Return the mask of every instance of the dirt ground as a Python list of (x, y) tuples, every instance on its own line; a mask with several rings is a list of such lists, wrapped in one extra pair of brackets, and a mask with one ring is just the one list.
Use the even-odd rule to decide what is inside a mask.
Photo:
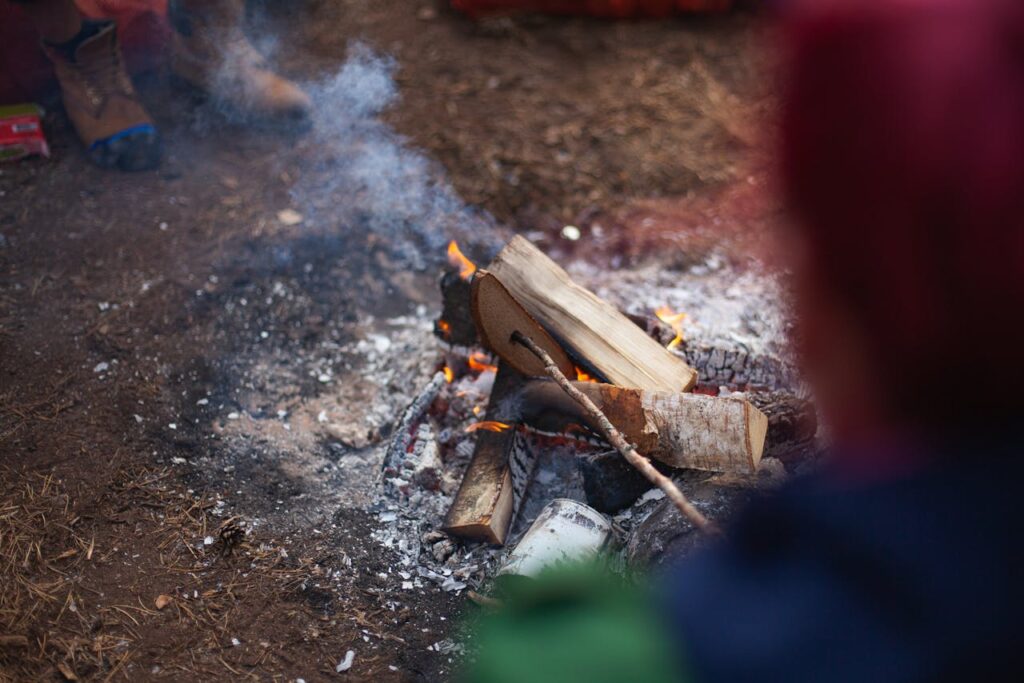
[[(379, 213), (395, 207), (373, 187), (336, 187), (352, 177), (347, 148), (324, 149), (333, 110), (319, 111), (320, 132), (287, 132), (241, 125), (210, 103), (174, 89), (157, 73), (142, 80), (142, 91), (166, 138), (167, 158), (160, 170), (129, 176), (90, 168), (59, 110), (45, 117), (54, 157), (3, 166), (0, 174), (0, 680), (446, 680), (456, 658), (450, 644), (474, 609), (465, 597), (434, 588), (397, 595), (386, 577), (396, 558), (371, 536), (379, 523), (372, 503), (369, 453), (436, 362), (427, 320), (438, 310), (437, 277), (446, 230), (413, 226), (414, 242), (399, 249)], [(619, 267), (655, 260), (677, 268), (726, 242), (737, 261), (756, 248), (772, 211), (759, 199), (765, 176), (753, 154), (765, 105), (764, 30), (752, 14), (654, 23), (606, 23), (579, 19), (505, 18), (475, 24), (432, 2), (298, 0), (279, 4), (264, 17), (261, 44), (286, 74), (316, 84), (339, 70), (355, 40), (392, 59), (400, 99), (360, 130), (414, 154), (395, 163), (444, 173), (461, 202), (452, 228), (480, 258), (510, 230), (525, 232), (554, 253)], [(567, 222), (580, 226), (585, 239), (570, 244), (557, 236)], [(356, 657), (348, 673), (335, 673), (349, 649)], [(370, 384), (355, 381), (357, 371), (383, 378)], [(279, 213), (287, 208), (303, 216), (298, 224)], [(416, 222), (415, 211), (395, 220)]]

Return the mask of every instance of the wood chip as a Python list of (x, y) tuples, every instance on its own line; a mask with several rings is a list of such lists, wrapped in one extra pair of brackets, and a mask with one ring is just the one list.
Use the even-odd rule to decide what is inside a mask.
[(155, 607), (159, 610), (163, 609), (173, 601), (173, 597), (165, 594), (161, 594), (156, 598), (155, 603)]
[(67, 663), (63, 662), (59, 662), (57, 666), (60, 673), (64, 676), (65, 680), (70, 681), (78, 681), (80, 680), (73, 670), (70, 667)]

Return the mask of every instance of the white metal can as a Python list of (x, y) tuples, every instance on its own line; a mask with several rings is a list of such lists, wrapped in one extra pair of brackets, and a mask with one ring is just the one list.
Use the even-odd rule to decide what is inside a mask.
[(611, 524), (605, 516), (588, 506), (570, 499), (559, 498), (550, 502), (541, 512), (508, 557), (498, 576), (518, 576), (535, 577), (544, 569), (563, 562), (573, 562), (586, 560), (596, 556), (608, 540), (611, 533)]

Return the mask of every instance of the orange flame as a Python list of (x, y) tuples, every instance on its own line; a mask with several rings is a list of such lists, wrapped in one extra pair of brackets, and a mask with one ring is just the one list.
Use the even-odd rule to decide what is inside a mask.
[(438, 329), (446, 339), (449, 337), (451, 332), (451, 326), (449, 322), (440, 318), (437, 322)]
[(448, 261), (453, 267), (458, 268), (460, 277), (464, 280), (470, 280), (478, 267), (464, 255), (459, 248), (456, 241), (452, 240), (449, 244), (447, 250)]
[(673, 349), (678, 347), (683, 341), (682, 323), (686, 316), (685, 312), (676, 312), (667, 306), (662, 306), (656, 310), (655, 315), (663, 322), (671, 327), (675, 333), (675, 337), (667, 346), (668, 349)]
[(577, 381), (597, 383), (596, 378), (589, 374), (579, 367), (575, 366)]
[(443, 372), (447, 383), (452, 383), (454, 379), (454, 371), (447, 365), (443, 367)]
[(489, 357), (485, 354), (481, 352), (473, 352), (468, 359), (468, 365), (471, 370), (478, 372), (493, 371), (497, 372), (497, 366), (489, 363)]
[(482, 405), (477, 405), (472, 408), (472, 411), (475, 416), (480, 416), (484, 411), (484, 409)]
[(468, 426), (465, 431), (466, 433), (470, 433), (482, 430), (501, 433), (511, 428), (509, 424), (495, 421), (479, 421)]

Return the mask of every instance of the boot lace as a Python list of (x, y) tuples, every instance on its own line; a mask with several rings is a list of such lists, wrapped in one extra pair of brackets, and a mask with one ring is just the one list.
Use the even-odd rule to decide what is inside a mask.
[(100, 106), (106, 98), (113, 94), (120, 94), (130, 97), (134, 95), (133, 86), (125, 71), (120, 51), (116, 43), (112, 43), (110, 49), (94, 54), (90, 54), (88, 58), (78, 63), (79, 70), (81, 74), (86, 92), (95, 106)]

